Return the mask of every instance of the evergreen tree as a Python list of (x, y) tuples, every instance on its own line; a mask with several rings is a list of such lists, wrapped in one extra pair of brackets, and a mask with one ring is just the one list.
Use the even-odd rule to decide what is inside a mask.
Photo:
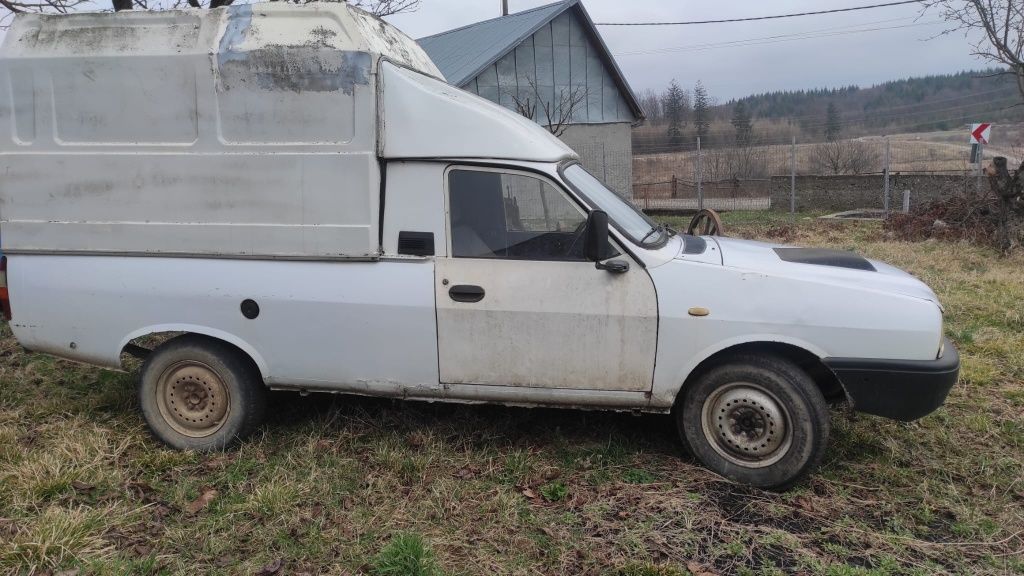
[(693, 91), (693, 118), (697, 131), (697, 136), (702, 139), (706, 139), (709, 129), (711, 121), (711, 113), (710, 109), (711, 103), (710, 98), (706, 89), (699, 79)]
[(743, 101), (739, 101), (734, 105), (731, 123), (736, 132), (735, 136), (737, 145), (743, 147), (750, 145), (752, 134), (752, 122), (751, 115)]
[(840, 115), (838, 109), (834, 103), (830, 102), (828, 105), (826, 113), (826, 120), (824, 137), (828, 141), (833, 141), (838, 140), (842, 128)]
[(688, 98), (686, 92), (679, 86), (677, 82), (673, 79), (663, 97), (662, 108), (664, 116), (668, 123), (667, 134), (670, 143), (677, 144), (682, 141), (682, 129), (685, 123), (685, 116), (688, 106)]

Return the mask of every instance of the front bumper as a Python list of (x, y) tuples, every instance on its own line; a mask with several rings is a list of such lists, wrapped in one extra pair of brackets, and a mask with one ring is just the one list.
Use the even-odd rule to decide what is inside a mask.
[(825, 358), (824, 363), (835, 373), (857, 411), (903, 421), (915, 420), (932, 412), (943, 404), (949, 392), (958, 379), (960, 360), (958, 352), (950, 341), (946, 338), (942, 356), (934, 361), (845, 358)]

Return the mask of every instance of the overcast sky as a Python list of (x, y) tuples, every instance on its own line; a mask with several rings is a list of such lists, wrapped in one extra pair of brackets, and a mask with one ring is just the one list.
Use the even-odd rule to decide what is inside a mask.
[[(914, 4), (853, 12), (755, 22), (686, 26), (648, 27), (598, 27), (636, 92), (649, 87), (660, 91), (673, 77), (688, 88), (700, 78), (719, 102), (757, 92), (855, 84), (865, 86), (893, 79), (982, 68), (986, 64), (970, 56), (971, 43), (960, 33), (934, 38), (945, 29), (936, 14), (922, 13)], [(709, 20), (810, 11), (882, 3), (874, 0), (631, 0), (583, 0), (594, 22)], [(500, 0), (422, 0), (422, 7), (415, 13), (392, 16), (388, 19), (415, 39), (500, 15)], [(547, 0), (509, 0), (512, 12), (552, 3)], [(751, 41), (735, 46), (722, 46), (722, 42)], [(792, 35), (817, 35), (813, 38), (792, 39)], [(888, 29), (849, 33), (874, 28)]]

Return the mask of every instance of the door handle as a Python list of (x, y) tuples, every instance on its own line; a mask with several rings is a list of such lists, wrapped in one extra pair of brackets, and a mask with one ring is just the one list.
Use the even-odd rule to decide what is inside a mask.
[(473, 303), (481, 301), (485, 295), (485, 291), (482, 287), (473, 285), (455, 285), (450, 288), (449, 293), (451, 299), (458, 302)]

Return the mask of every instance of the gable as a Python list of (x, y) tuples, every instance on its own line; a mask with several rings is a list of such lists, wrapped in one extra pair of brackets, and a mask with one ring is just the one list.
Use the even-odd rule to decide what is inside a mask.
[(595, 41), (577, 10), (571, 9), (560, 14), (461, 87), (513, 110), (525, 105), (535, 109), (533, 119), (542, 124), (547, 124), (546, 105), (557, 118), (560, 108), (575, 100), (582, 100), (573, 108), (572, 123), (632, 122), (638, 120), (616, 80), (616, 72), (610, 69), (604, 58), (605, 49)]

